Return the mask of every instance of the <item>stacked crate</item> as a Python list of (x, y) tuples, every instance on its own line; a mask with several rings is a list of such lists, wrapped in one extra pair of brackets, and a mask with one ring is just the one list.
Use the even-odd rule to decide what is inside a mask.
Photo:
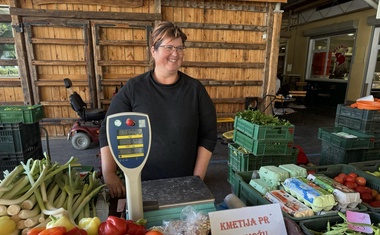
[(318, 137), (322, 142), (320, 165), (341, 164), (379, 159), (380, 149), (380, 113), (376, 110), (365, 110), (354, 108), (348, 105), (338, 104), (335, 119), (335, 127), (319, 128)]
[(353, 108), (351, 106), (339, 104), (337, 107), (337, 109), (335, 121), (335, 125), (338, 126), (348, 127), (361, 132), (367, 134), (374, 136), (374, 148), (363, 150), (363, 161), (380, 160), (380, 110), (368, 110)]
[(239, 117), (235, 117), (234, 127), (233, 142), (228, 145), (229, 149), (228, 166), (229, 171), (228, 180), (232, 187), (234, 194), (239, 195), (240, 188), (239, 183), (236, 177), (236, 173), (240, 172), (258, 170), (261, 166), (272, 165), (276, 165), (291, 163), (296, 163), (298, 151), (299, 150), (293, 147), (293, 142), (295, 125), (283, 125), (279, 126), (271, 125), (257, 125)]
[(0, 106), (0, 159), (1, 163), (0, 168), (0, 178), (4, 178), (2, 172), (6, 170), (10, 171), (22, 161), (26, 162), (29, 158), (38, 159), (42, 158), (43, 155), (41, 139), (41, 134), (39, 122), (43, 117), (43, 112), (42, 105), (35, 105), (31, 106)]

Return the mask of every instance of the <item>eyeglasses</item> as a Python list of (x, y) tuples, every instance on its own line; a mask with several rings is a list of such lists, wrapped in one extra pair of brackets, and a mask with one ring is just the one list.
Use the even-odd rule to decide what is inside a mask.
[(173, 50), (176, 50), (178, 54), (184, 54), (185, 48), (184, 46), (180, 46), (176, 47), (171, 45), (162, 45), (158, 47), (163, 47), (165, 52), (167, 53), (171, 53), (175, 51)]

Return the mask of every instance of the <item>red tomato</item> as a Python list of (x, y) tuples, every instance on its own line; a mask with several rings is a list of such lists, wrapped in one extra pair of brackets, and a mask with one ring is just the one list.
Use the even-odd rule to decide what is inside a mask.
[(336, 176), (335, 178), (334, 176), (334, 180), (337, 182), (338, 182), (342, 184), (344, 184), (344, 179), (342, 177)]
[(344, 185), (351, 189), (355, 189), (357, 186), (357, 184), (353, 182), (346, 182)]
[(369, 205), (373, 207), (380, 207), (380, 201), (373, 201), (369, 202)]
[(337, 176), (345, 178), (347, 175), (348, 174), (342, 173), (341, 173)]
[(361, 198), (363, 202), (367, 202), (368, 203), (372, 201), (372, 195), (368, 193), (364, 193), (360, 195), (360, 199)]
[(366, 179), (364, 177), (358, 176), (355, 180), (355, 181), (357, 184), (358, 185), (365, 186), (366, 184)]
[(345, 179), (346, 182), (355, 182), (355, 178), (353, 176), (347, 175)]
[(359, 176), (354, 172), (352, 172), (347, 175), (350, 176), (354, 178), (354, 179)]

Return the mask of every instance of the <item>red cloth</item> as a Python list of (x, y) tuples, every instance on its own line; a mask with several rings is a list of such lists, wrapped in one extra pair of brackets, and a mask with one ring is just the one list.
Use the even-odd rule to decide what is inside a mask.
[(300, 146), (296, 145), (293, 146), (299, 150), (297, 157), (297, 162), (296, 160), (297, 165), (305, 165), (309, 163), (309, 161), (304, 151)]

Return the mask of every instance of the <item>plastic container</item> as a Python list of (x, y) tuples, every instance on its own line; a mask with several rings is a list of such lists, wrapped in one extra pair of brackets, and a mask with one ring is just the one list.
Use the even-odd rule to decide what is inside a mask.
[(363, 153), (362, 161), (371, 161), (375, 160), (379, 161), (380, 159), (380, 149), (378, 146), (377, 148), (364, 150)]
[(13, 123), (0, 123), (0, 155), (5, 154), (21, 154), (41, 144), (41, 135), (40, 126), (38, 122), (33, 124)]
[(258, 170), (261, 166), (270, 165), (293, 164), (295, 164), (297, 160), (297, 156), (299, 151), (297, 148), (293, 148), (291, 154), (285, 155), (274, 155), (256, 156), (251, 153), (244, 152), (244, 149), (239, 149), (239, 145), (235, 143), (228, 143), (229, 152), (228, 163), (231, 168), (235, 171), (243, 171)]
[[(313, 219), (301, 221), (299, 224), (303, 232), (307, 235), (312, 235), (316, 234), (311, 231), (321, 232), (325, 232), (327, 230), (327, 226), (328, 222), (329, 222), (331, 226), (337, 223), (344, 223), (343, 219), (339, 216), (332, 216), (328, 217)], [(380, 223), (380, 214), (372, 212), (366, 212), (364, 213), (369, 214), (371, 221), (371, 223), (376, 224)]]
[(256, 140), (252, 138), (237, 130), (234, 131), (233, 141), (239, 145), (243, 147), (251, 153), (257, 156), (270, 155), (290, 155), (293, 150), (293, 140), (276, 139), (272, 139)]
[[(344, 173), (348, 174), (349, 173), (354, 172), (360, 176), (364, 177), (366, 180), (366, 186), (367, 186), (380, 192), (380, 178), (369, 174), (362, 170), (363, 169), (371, 169), (366, 167), (375, 167), (374, 163), (363, 163), (360, 166), (361, 162), (357, 162), (349, 165), (345, 164), (341, 164), (321, 166), (305, 167), (309, 171), (314, 171), (318, 174), (323, 174), (333, 179), (336, 176), (340, 173)], [(369, 210), (380, 212), (380, 208), (377, 208), (369, 206), (368, 204), (363, 202), (362, 204), (364, 204)]]
[(359, 119), (356, 119), (348, 117), (337, 115), (335, 118), (335, 126), (338, 127), (345, 127), (359, 131), (364, 133), (379, 132), (380, 130), (380, 120), (378, 121), (367, 121)]
[[(318, 139), (328, 142), (332, 145), (348, 150), (359, 149), (369, 149), (374, 147), (375, 139), (373, 135), (366, 134), (349, 128), (343, 127), (322, 127), (318, 129)], [(345, 138), (340, 134), (344, 133)], [(356, 136), (354, 137), (351, 136)]]
[(42, 119), (44, 115), (43, 110), (43, 106), (39, 104), (35, 105), (29, 106), (0, 106), (0, 123), (18, 123), (31, 124), (37, 122)]
[[(247, 171), (245, 172), (236, 172), (236, 182), (240, 185), (238, 185), (240, 189), (238, 194), (235, 193), (247, 206), (264, 205), (272, 203), (270, 202), (262, 195), (250, 185), (249, 184), (253, 171)], [(296, 218), (289, 215), (285, 213), (283, 213), (285, 217), (287, 217), (293, 220), (294, 221), (299, 222), (306, 219), (310, 219), (324, 217), (328, 217), (332, 215), (335, 215), (337, 213), (335, 211), (331, 211), (331, 212), (320, 214), (313, 216), (302, 218)], [(358, 208), (351, 210), (358, 211), (367, 211), (368, 208), (364, 205), (359, 203)]]
[(370, 110), (354, 108), (349, 105), (339, 104), (337, 106), (336, 114), (337, 116), (341, 116), (348, 117), (365, 121), (380, 121), (380, 112), (377, 110)]
[(344, 148), (336, 146), (328, 141), (322, 141), (321, 146), (321, 155), (319, 163), (319, 165), (343, 164), (346, 164), (352, 162), (358, 162), (363, 160), (364, 154), (365, 149), (360, 149), (348, 150)]
[(294, 136), (294, 132), (295, 126), (293, 125), (285, 126), (263, 125), (258, 125), (250, 122), (241, 118), (235, 117), (234, 128), (238, 130), (248, 136), (256, 140), (270, 139), (274, 139), (293, 140)]
[(41, 159), (44, 157), (41, 143), (40, 145), (33, 148), (28, 151), (23, 153), (5, 154), (1, 154), (0, 157), (0, 163), (1, 161), (0, 168), (1, 173), (0, 175), (0, 179), (4, 179), (2, 172), (6, 170), (11, 171), (17, 166), (19, 165), (21, 161), (26, 162), (29, 158), (36, 159)]

